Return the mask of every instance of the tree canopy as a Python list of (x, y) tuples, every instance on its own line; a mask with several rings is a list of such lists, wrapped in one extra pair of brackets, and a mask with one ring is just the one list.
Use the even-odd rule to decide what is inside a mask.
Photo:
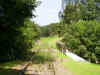
[(29, 18), (33, 16), (36, 16), (31, 12), (36, 10), (34, 9), (37, 7), (38, 3), (36, 0), (0, 0), (0, 12), (1, 10), (0, 15), (0, 34), (1, 32), (0, 37), (0, 62), (5, 61), (18, 59), (22, 59), (26, 57), (30, 48), (32, 47), (32, 43), (34, 43), (34, 42), (39, 35), (37, 33), (39, 29), (38, 29), (39, 27), (35, 23), (30, 21)]

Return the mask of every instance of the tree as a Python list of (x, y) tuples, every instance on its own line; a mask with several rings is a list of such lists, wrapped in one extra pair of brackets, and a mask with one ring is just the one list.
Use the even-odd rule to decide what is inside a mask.
[(41, 27), (41, 32), (42, 30), (41, 36), (47, 36), (45, 37), (57, 35), (60, 33), (61, 29), (59, 26), (60, 26), (59, 23), (52, 23), (46, 26)]
[(100, 22), (96, 21), (84, 21), (80, 20), (80, 21), (76, 23), (74, 22), (68, 26), (68, 31), (67, 29), (65, 36), (64, 34), (63, 43), (64, 41), (66, 45), (68, 49), (69, 49), (73, 52), (82, 57), (91, 62), (96, 63), (97, 61), (100, 62), (100, 42), (99, 44), (100, 38), (99, 40), (100, 34), (100, 29), (99, 31), (100, 26)]
[[(97, 61), (100, 62), (100, 57), (99, 40), (98, 38), (100, 37), (99, 34), (100, 23), (96, 20), (100, 20), (100, 14), (99, 16), (100, 10), (100, 6), (95, 3), (100, 1), (98, 0), (82, 0), (78, 3), (79, 2), (73, 3), (72, 4), (72, 0), (68, 0), (69, 2), (69, 4), (68, 2), (64, 11), (64, 15), (63, 13), (62, 18), (59, 24), (58, 23), (60, 30), (60, 34), (58, 34), (62, 37), (64, 37), (62, 41), (63, 41), (68, 49), (82, 57), (91, 62), (96, 63)], [(75, 1), (77, 0), (73, 0)]]
[(80, 5), (80, 9), (83, 21), (84, 20), (93, 20), (97, 18), (97, 15), (96, 4), (95, 0), (88, 0), (86, 4), (86, 1), (85, 3)]
[(73, 21), (78, 21), (79, 20), (81, 16), (80, 17), (80, 12), (78, 8), (78, 4), (74, 5), (67, 5), (64, 11), (64, 16), (61, 18), (63, 19), (65, 23), (69, 24)]
[(28, 20), (31, 17), (35, 15), (31, 13), (33, 9), (34, 11), (37, 6), (38, 5), (36, 0), (0, 0), (0, 10), (3, 12), (1, 13), (0, 11), (1, 16), (0, 17), (0, 34), (1, 32), (0, 37), (0, 62), (5, 61), (18, 59), (22, 59), (26, 57), (29, 50), (32, 46), (32, 41), (35, 41), (35, 39), (37, 35), (36, 30), (35, 32), (36, 26), (37, 25)]
[(62, 20), (63, 18), (64, 22), (69, 24), (70, 23), (73, 21), (75, 22), (76, 20), (76, 23), (79, 19), (86, 20), (92, 20), (97, 19), (98, 15), (99, 17), (99, 11), (100, 13), (99, 8), (96, 4), (95, 0), (90, 0), (86, 1), (82, 0), (84, 1), (78, 2), (78, 1), (73, 4), (72, 5), (70, 1), (69, 4), (66, 5), (66, 7), (64, 11), (64, 15), (62, 15)]

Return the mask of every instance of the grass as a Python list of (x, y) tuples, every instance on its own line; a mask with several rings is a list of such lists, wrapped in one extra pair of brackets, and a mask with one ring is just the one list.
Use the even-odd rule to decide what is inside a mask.
[(78, 62), (74, 61), (68, 57), (63, 55), (60, 53), (58, 53), (58, 57), (62, 58), (63, 60), (63, 58), (68, 60), (67, 61), (62, 63), (65, 67), (66, 68), (72, 71), (73, 73), (73, 75), (100, 75), (100, 65), (90, 63), (86, 63)]
[(39, 63), (43, 64), (48, 63), (52, 61), (55, 61), (56, 58), (52, 56), (52, 54), (48, 52), (39, 52), (35, 54), (32, 60), (32, 64), (41, 64)]
[(57, 49), (56, 45), (56, 41), (60, 41), (58, 40), (62, 39), (57, 36), (53, 36), (51, 37), (43, 37), (40, 39), (41, 43), (40, 45), (38, 44), (39, 45), (36, 44), (35, 48), (39, 48), (40, 46), (41, 49), (45, 49), (52, 48)]
[[(46, 48), (51, 47), (52, 48), (56, 48), (56, 42), (60, 40), (61, 39), (57, 37), (59, 36), (55, 36), (51, 37), (43, 38), (39, 39), (41, 40), (42, 43), (43, 41), (43, 47)], [(56, 38), (56, 39), (55, 40), (55, 38)]]
[(8, 62), (0, 64), (0, 75), (18, 75), (18, 74), (20, 70), (17, 70), (11, 68), (20, 64), (24, 64), (23, 63), (22, 61), (11, 61), (13, 62)]
[[(67, 56), (61, 55), (63, 54), (59, 52), (57, 53), (58, 57), (57, 55), (58, 58), (67, 59), (67, 61), (60, 64), (63, 64), (67, 71), (67, 69), (68, 69), (72, 71), (73, 75), (100, 75), (100, 65), (96, 64), (88, 63), (77, 62), (72, 60), (72, 59)], [(62, 38), (59, 38), (56, 36), (52, 37), (44, 38), (41, 38), (41, 42), (43, 43), (42, 48), (48, 48), (50, 45), (52, 48), (56, 48), (56, 41), (58, 41)]]

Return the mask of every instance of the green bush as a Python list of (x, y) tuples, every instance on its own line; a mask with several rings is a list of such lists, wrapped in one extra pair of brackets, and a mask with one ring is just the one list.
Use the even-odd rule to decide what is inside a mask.
[(94, 21), (84, 21), (80, 20), (79, 22), (70, 24), (71, 25), (67, 25), (66, 35), (65, 33), (63, 40), (68, 48), (73, 52), (86, 59), (90, 61), (91, 62), (96, 63), (97, 61), (100, 62), (100, 22)]

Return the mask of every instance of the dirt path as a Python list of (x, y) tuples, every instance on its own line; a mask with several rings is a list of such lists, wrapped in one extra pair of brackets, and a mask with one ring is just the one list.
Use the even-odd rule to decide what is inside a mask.
[[(47, 64), (49, 63), (41, 64), (30, 64), (24, 73), (24, 75), (72, 75), (72, 74), (68, 69), (67, 71), (61, 63), (62, 61), (58, 59), (56, 61), (51, 64), (52, 63)], [(14, 69), (18, 69), (19, 70), (23, 69), (25, 65), (19, 65), (15, 67), (14, 68)], [(54, 66), (54, 70), (53, 68)], [(52, 64), (53, 64), (53, 65), (52, 66)], [(55, 72), (55, 73), (54, 74), (54, 72)], [(23, 75), (23, 74), (22, 73), (22, 75)]]
[(31, 64), (27, 69), (25, 72), (25, 75), (72, 75), (70, 71), (66, 70), (61, 63), (63, 61), (60, 59), (55, 60), (57, 61), (47, 64), (49, 63), (41, 64)]
[[(66, 61), (67, 61), (66, 59), (56, 58), (56, 60), (54, 61), (52, 61), (48, 63), (48, 62), (44, 64), (31, 64), (27, 69), (25, 72), (25, 75), (72, 75), (72, 72), (64, 68), (65, 67), (61, 64)], [(41, 49), (40, 51), (44, 52), (48, 52), (52, 55), (50, 56), (57, 57), (57, 54), (55, 50), (49, 47), (48, 49), (43, 50)], [(67, 63), (68, 62), (66, 62), (66, 63)]]
[[(62, 60), (61, 58), (56, 58), (56, 60), (54, 61), (50, 61), (43, 64), (40, 63), (40, 64), (31, 63), (27, 68), (24, 73), (24, 75), (72, 75), (71, 71), (68, 70), (64, 68), (65, 67), (61, 64), (66, 61), (67, 64), (67, 60), (65, 59)], [(42, 51), (43, 52), (47, 52), (51, 54), (51, 56), (56, 57), (57, 57), (57, 54), (55, 50), (50, 47), (49, 48), (44, 50), (45, 49), (42, 49), (40, 50), (40, 47), (39, 50), (41, 51), (38, 52)], [(24, 69), (22, 68), (26, 66), (25, 65), (21, 65), (21, 67), (19, 66), (20, 67), (15, 67), (15, 69)], [(41, 42), (39, 41), (38, 45), (40, 45)]]
[(61, 59), (57, 59), (55, 63), (54, 61), (55, 72), (56, 74), (54, 75), (72, 75), (72, 73), (66, 69), (65, 70), (64, 66), (60, 63), (63, 62)]
[(25, 72), (25, 75), (53, 75), (53, 71), (52, 70), (48, 64), (32, 64), (34, 65), (30, 65)]

